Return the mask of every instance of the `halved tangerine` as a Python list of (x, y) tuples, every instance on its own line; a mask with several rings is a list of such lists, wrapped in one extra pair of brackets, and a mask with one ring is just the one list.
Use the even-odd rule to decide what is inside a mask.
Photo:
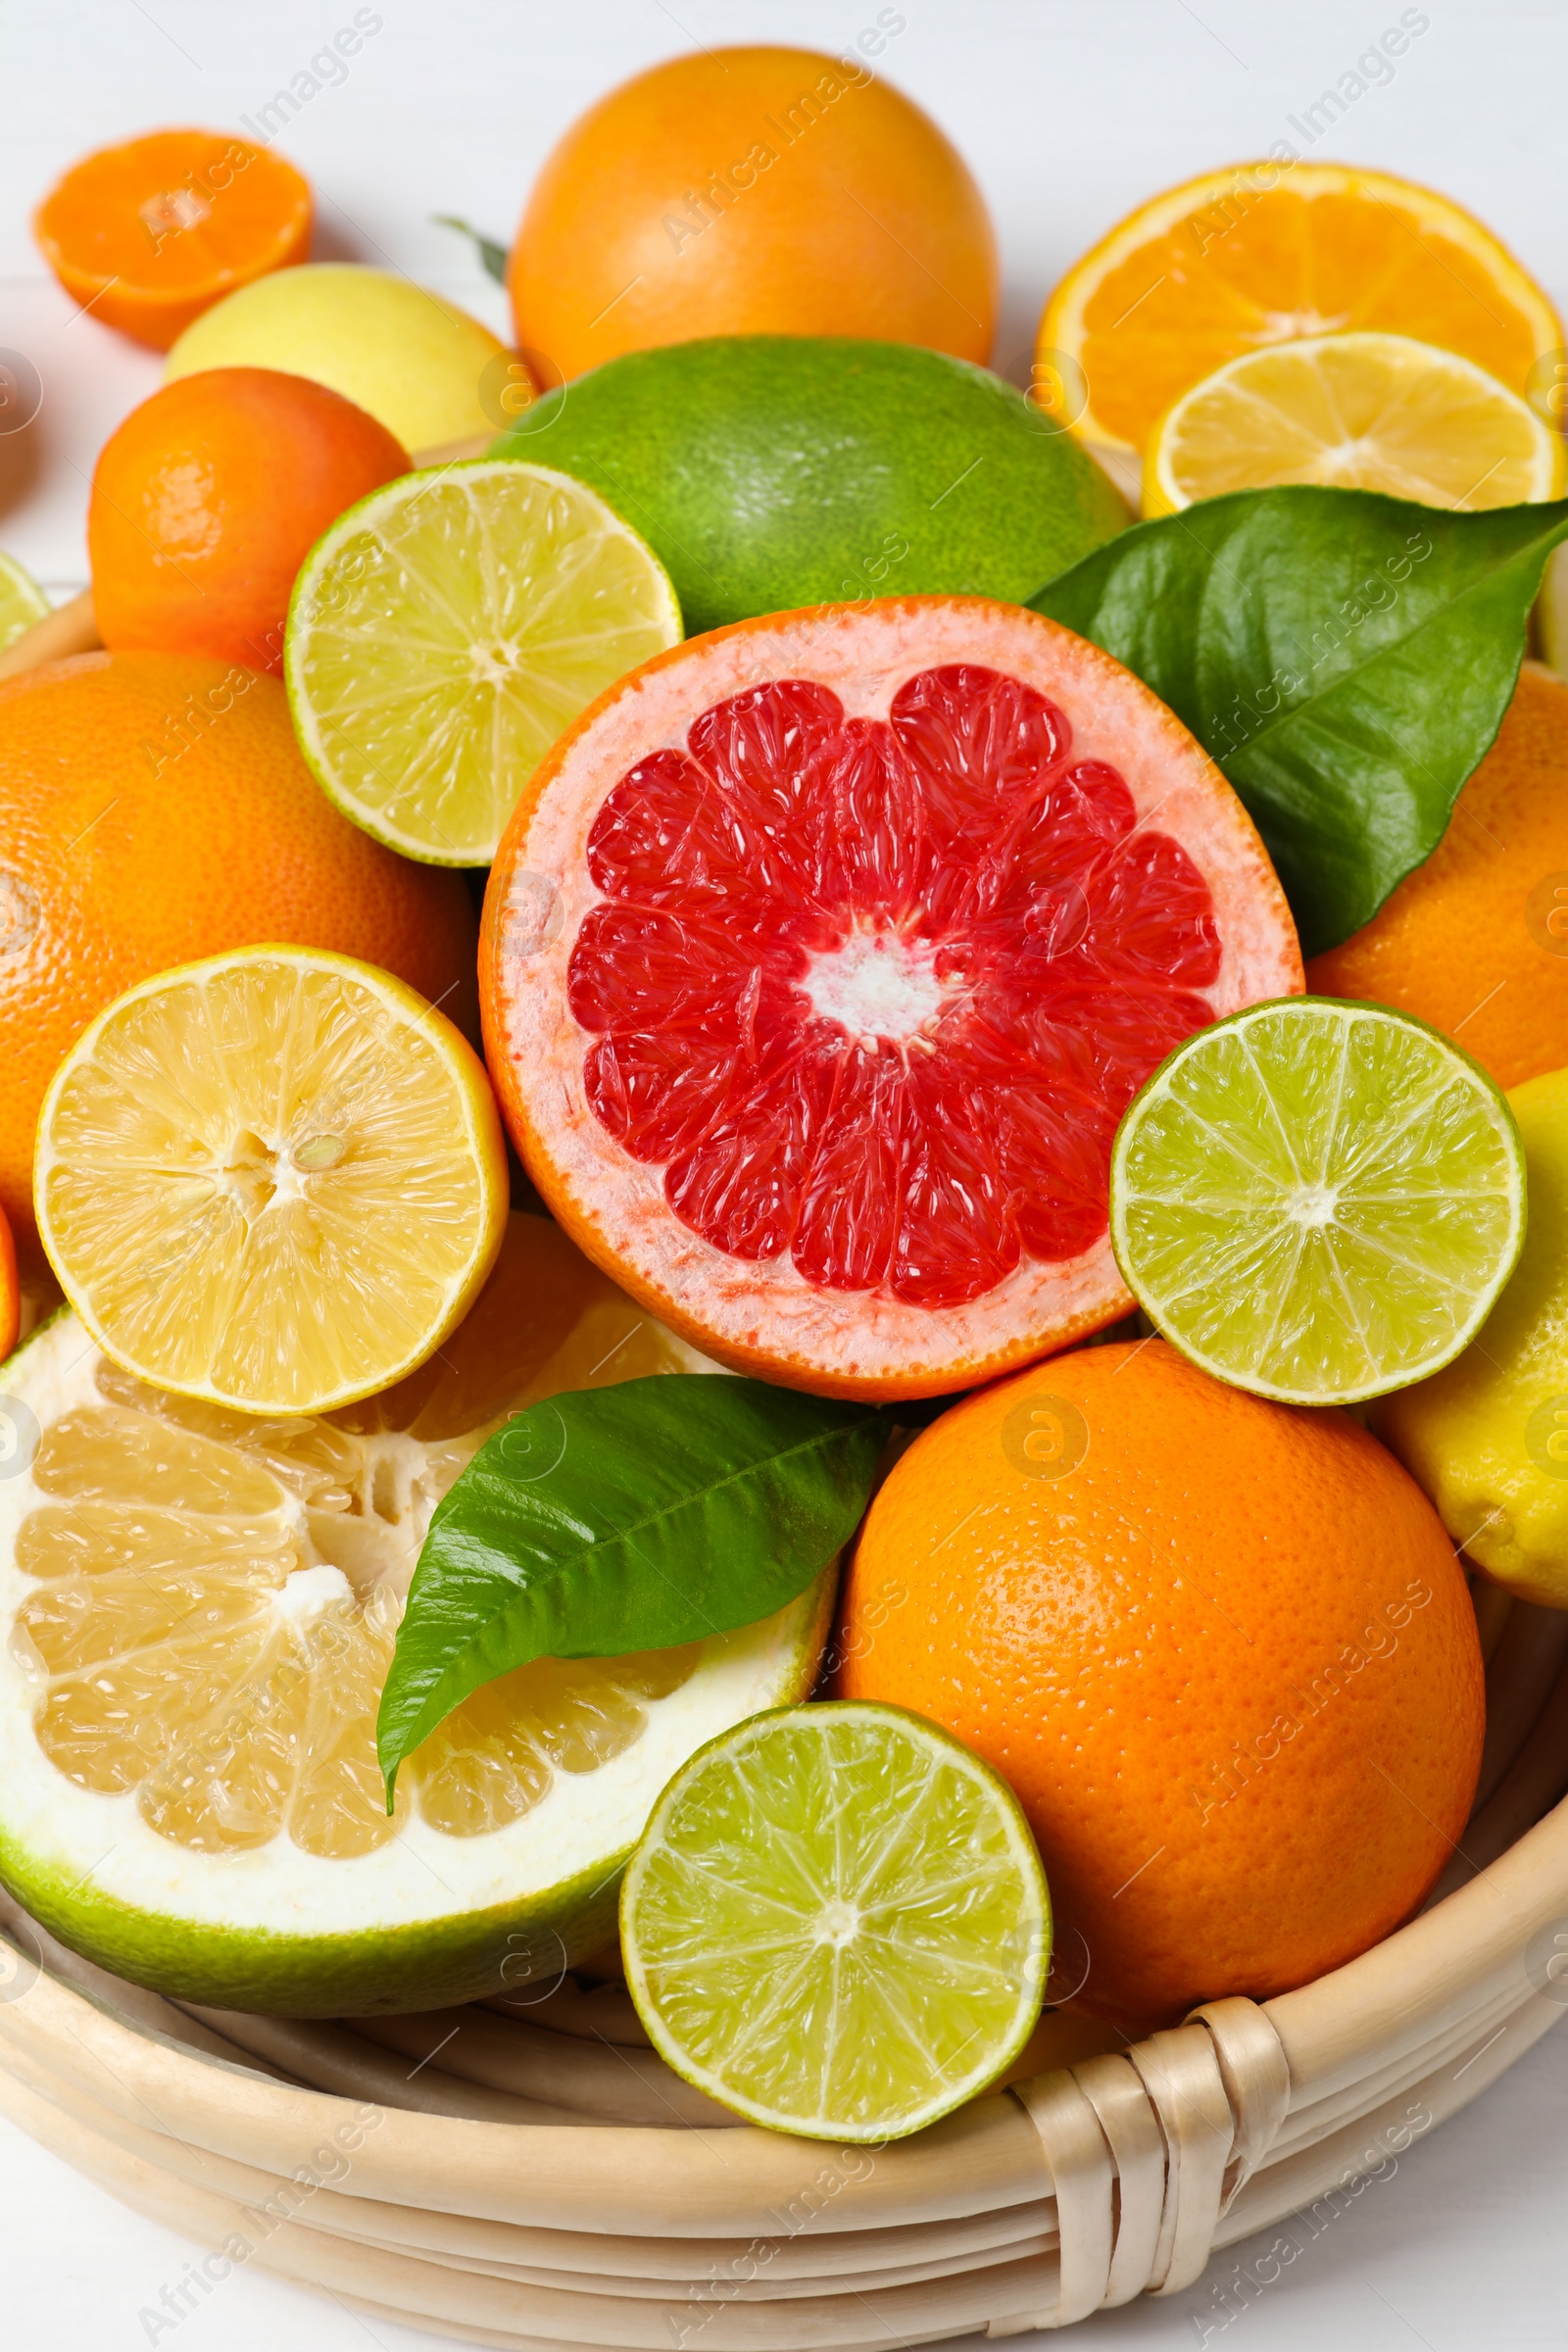
[(709, 634), (655, 658), (599, 698), (538, 767), (502, 841), (488, 890), (479, 968), (487, 1047), (504, 1113), (536, 1186), (581, 1247), (658, 1314), (723, 1361), (782, 1383), (844, 1396), (921, 1396), (969, 1385), (1084, 1337), (1130, 1306), (1107, 1243), (1107, 1167), (1118, 1117), (1144, 1079), (1181, 1039), (1221, 1014), (1302, 986), (1296, 931), (1265, 851), (1230, 786), (1174, 715), (1113, 659), (1026, 609), (961, 597), (921, 597), (766, 616)]

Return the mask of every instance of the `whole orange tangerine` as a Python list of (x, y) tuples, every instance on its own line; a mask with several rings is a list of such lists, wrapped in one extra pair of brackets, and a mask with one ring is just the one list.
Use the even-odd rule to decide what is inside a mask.
[(471, 1029), (474, 1016), (474, 914), (460, 876), (404, 860), (353, 826), (322, 796), (296, 747), (282, 685), (249, 668), (160, 653), (98, 653), (49, 665), (0, 685), (0, 1203), (25, 1252), (36, 1248), (30, 1195), (34, 1132), (41, 1099), (63, 1054), (96, 1012), (134, 982), (173, 965), (250, 943), (272, 941), (336, 950), (387, 967)]
[(1078, 1349), (967, 1399), (934, 1423), (899, 1461), (870, 1509), (846, 1587), (839, 1691), (907, 1706), (950, 1728), (1008, 1778), (1038, 1838), (1059, 1925), (1060, 1965), (1088, 2008), (1135, 2028), (1173, 2022), (1197, 2001), (1235, 1993), (1264, 1998), (1330, 1971), (1391, 1932), (1417, 1906), (1455, 1848), (1477, 1784), (1484, 1721), (1481, 1651), (1465, 1582), (1436, 1512), (1393, 1456), (1347, 1415), (1279, 1406), (1223, 1386), (1157, 1341)]
[(305, 260), (314, 213), (309, 183), (271, 150), (226, 133), (175, 128), (155, 132), (90, 154), (69, 170), (37, 208), (33, 225), (40, 248), (61, 283), (94, 318), (157, 349), (168, 349), (191, 320), (235, 289), (280, 268)]
[(1568, 1064), (1568, 686), (1543, 665), (1527, 662), (1494, 743), (1461, 790), (1446, 830), (1434, 853), (1399, 884), (1370, 922), (1341, 946), (1311, 959), (1306, 984), (1314, 993), (1380, 1002), (1409, 1012), (1453, 1035), (1504, 1090)]
[(103, 643), (113, 649), (197, 654), (281, 674), (284, 623), (295, 575), (316, 540), (347, 507), (410, 468), (409, 455), (381, 423), (335, 391), (300, 376), (253, 367), (206, 370), (169, 383), (130, 413), (106, 443), (95, 470), (87, 523), (95, 612)]
[(996, 241), (984, 201), (962, 159), (926, 114), (875, 75), (864, 54), (837, 58), (795, 47), (745, 46), (681, 56), (631, 78), (593, 106), (558, 143), (537, 178), (510, 257), (508, 275), (518, 344), (552, 381), (624, 353), (719, 334), (843, 335), (922, 344), (981, 363), (989, 357), (1000, 300)]

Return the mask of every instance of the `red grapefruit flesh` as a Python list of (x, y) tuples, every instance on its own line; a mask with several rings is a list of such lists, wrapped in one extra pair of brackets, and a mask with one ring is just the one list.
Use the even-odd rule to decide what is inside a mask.
[(1303, 986), (1296, 933), (1271, 864), (1231, 787), (1171, 712), (1111, 658), (1039, 615), (986, 600), (930, 597), (766, 616), (688, 642), (630, 673), (584, 714), (536, 772), (500, 847), (487, 897), (480, 973), (489, 1060), (514, 1138), (542, 1196), (586, 1251), (661, 1316), (734, 1367), (827, 1394), (895, 1397), (965, 1387), (1070, 1343), (1128, 1310), (1106, 1238), (1108, 1155), (1120, 1111), (1179, 1040), (1220, 1014)]

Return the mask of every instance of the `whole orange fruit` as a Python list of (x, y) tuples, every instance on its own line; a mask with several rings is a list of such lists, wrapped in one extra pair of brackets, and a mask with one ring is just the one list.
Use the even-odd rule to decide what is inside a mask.
[[(7, 1356), (16, 1343), (20, 1331), (21, 1304), (16, 1249), (9, 1221), (0, 1210), (0, 1361)], [(7, 1440), (15, 1435), (5, 1427), (3, 1416), (4, 1408), (0, 1405), (0, 1462), (8, 1451)]]
[(97, 1011), (132, 983), (166, 968), (246, 944), (271, 941), (336, 950), (387, 967), (471, 1029), (476, 1016), (474, 913), (462, 877), (401, 859), (342, 817), (319, 791), (295, 745), (283, 686), (254, 671), (179, 655), (84, 654), (0, 684), (0, 1203), (24, 1250), (37, 1250), (29, 1201), (34, 1132), (41, 1099), (63, 1054)]
[(1305, 968), (1312, 993), (1379, 1002), (1403, 1009), (1453, 1035), (1504, 1090), (1568, 1064), (1568, 686), (1543, 665), (1527, 662), (1495, 741), (1462, 789), (1446, 830), (1434, 853), (1400, 883), (1372, 920), (1341, 946), (1312, 959)]
[(1335, 1968), (1396, 1927), (1429, 1890), (1462, 1831), (1479, 1772), (1484, 1707), (1479, 1639), (1463, 1576), (1435, 1511), (1392, 1455), (1345, 1414), (1282, 1407), (1220, 1385), (1158, 1340), (1065, 1354), (973, 1396), (939, 1419), (900, 1460), (870, 1509), (846, 1588), (839, 1681), (843, 1696), (896, 1701), (948, 1726), (1010, 1781), (1039, 1840), (1060, 1928), (1059, 1946), (1086, 2007), (1137, 2027), (1173, 2021), (1199, 2000), (1234, 1993), (1267, 1997)]
[(983, 199), (962, 159), (928, 116), (874, 75), (863, 54), (841, 59), (791, 47), (745, 46), (679, 57), (633, 77), (585, 113), (547, 158), (524, 213), (507, 269), (518, 345), (552, 378), (573, 375), (622, 353), (715, 335), (773, 333), (858, 337), (920, 344), (984, 363), (994, 337), (999, 290), (996, 241)]
[(103, 643), (114, 650), (148, 649), (208, 656), (281, 674), (284, 624), (295, 575), (318, 537), (347, 507), (411, 467), (408, 454), (381, 423), (342, 396), (306, 378), (263, 368), (212, 369), (169, 383), (129, 414), (103, 447), (94, 475), (87, 526), (95, 612)]

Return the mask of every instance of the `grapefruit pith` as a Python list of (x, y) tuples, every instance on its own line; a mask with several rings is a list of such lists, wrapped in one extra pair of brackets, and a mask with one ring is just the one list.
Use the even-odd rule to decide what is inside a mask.
[(829, 1395), (921, 1396), (971, 1384), (1096, 1330), (1129, 1306), (1106, 1240), (1106, 1169), (1117, 1119), (1141, 1082), (1182, 1038), (1218, 1015), (1302, 986), (1297, 937), (1275, 875), (1242, 806), (1196, 741), (1138, 680), (1099, 650), (1026, 610), (976, 598), (926, 597), (770, 615), (695, 639), (634, 670), (588, 710), (537, 770), (501, 844), (488, 891), (479, 971), (488, 1054), (506, 1116), (535, 1184), (581, 1247), (662, 1317), (730, 1364)]

